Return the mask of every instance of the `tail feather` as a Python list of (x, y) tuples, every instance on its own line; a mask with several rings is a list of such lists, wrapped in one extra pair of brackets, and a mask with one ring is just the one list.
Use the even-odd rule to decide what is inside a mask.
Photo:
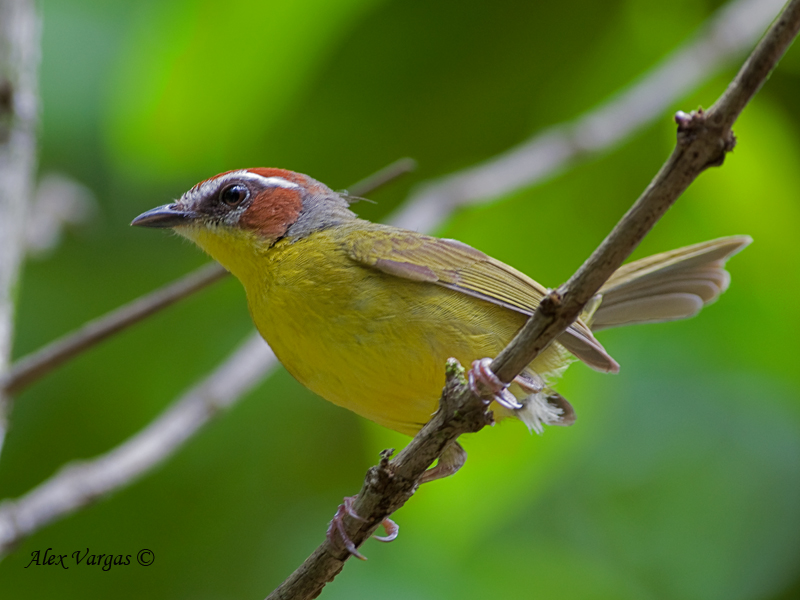
[(731, 236), (686, 247), (645, 258), (622, 266), (606, 283), (599, 292), (600, 300), (592, 305), (591, 313), (585, 316), (593, 331), (628, 324), (666, 321), (687, 318), (695, 315), (704, 305), (714, 301), (729, 286), (730, 276), (724, 269), (726, 260), (752, 242), (750, 236)]

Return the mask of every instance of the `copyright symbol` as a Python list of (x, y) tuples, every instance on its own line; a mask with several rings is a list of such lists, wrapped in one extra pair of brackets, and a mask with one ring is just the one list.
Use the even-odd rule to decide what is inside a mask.
[(151, 550), (147, 549), (141, 549), (137, 554), (137, 560), (140, 565), (145, 566), (150, 566), (154, 561), (154, 554)]

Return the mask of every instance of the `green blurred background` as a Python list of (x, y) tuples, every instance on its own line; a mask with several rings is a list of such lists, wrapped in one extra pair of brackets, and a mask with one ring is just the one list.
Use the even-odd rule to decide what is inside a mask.
[[(402, 156), (414, 157), (420, 168), (355, 207), (364, 217), (380, 220), (403, 201), (415, 184), (491, 157), (550, 125), (578, 116), (628, 84), (689, 37), (720, 2), (623, 0), (560, 3), (396, 0), (171, 1), (41, 0), (43, 28), (41, 172), (64, 172), (92, 189), (98, 206), (91, 221), (69, 231), (56, 251), (27, 261), (21, 283), (15, 352), (18, 357), (108, 310), (177, 277), (208, 260), (197, 249), (172, 235), (127, 227), (134, 215), (176, 197), (197, 181), (225, 169), (275, 165), (303, 172), (340, 189)], [(800, 330), (800, 49), (794, 48), (735, 125), (739, 144), (722, 168), (704, 173), (640, 247), (637, 257), (728, 234), (750, 233), (756, 242), (729, 264), (734, 283), (722, 299), (695, 320), (605, 332), (600, 339), (623, 367), (618, 376), (604, 376), (575, 364), (558, 387), (580, 414), (576, 426), (532, 436), (519, 423), (504, 424), (464, 440), (470, 459), (458, 476), (424, 487), (396, 516), (402, 531), (394, 544), (365, 543), (366, 563), (351, 561), (322, 597), (353, 598), (766, 599), (800, 598), (800, 374), (797, 335)], [(129, 487), (33, 535), (0, 564), (3, 598), (263, 598), (317, 546), (339, 501), (357, 490), (381, 448), (402, 446), (407, 440), (316, 398), (280, 370), (158, 468)], [(211, 370), (252, 329), (241, 288), (230, 278), (87, 353), (17, 397), (0, 466), (0, 497), (18, 497), (67, 462), (94, 457), (125, 440), (157, 416), (178, 394)], [(711, 105), (735, 72), (733, 67), (703, 85), (626, 143), (545, 182), (487, 205), (460, 210), (436, 233), (464, 240), (552, 286), (564, 281), (596, 246), (657, 170), (674, 145), (673, 111)], [(146, 547), (156, 554), (153, 566), (24, 568), (36, 549), (132, 555)]]

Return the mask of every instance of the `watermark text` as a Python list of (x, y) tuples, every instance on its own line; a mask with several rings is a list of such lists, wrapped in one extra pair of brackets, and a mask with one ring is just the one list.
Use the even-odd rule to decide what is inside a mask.
[(98, 568), (103, 571), (109, 571), (113, 567), (120, 567), (133, 565), (150, 566), (154, 561), (155, 557), (153, 551), (149, 549), (141, 549), (135, 555), (129, 554), (101, 553), (92, 553), (88, 547), (84, 550), (76, 550), (71, 553), (62, 554), (55, 551), (51, 547), (44, 550), (34, 550), (31, 554), (31, 558), (25, 568), (34, 567), (60, 567), (67, 570), (71, 567), (81, 567), (81, 566)]

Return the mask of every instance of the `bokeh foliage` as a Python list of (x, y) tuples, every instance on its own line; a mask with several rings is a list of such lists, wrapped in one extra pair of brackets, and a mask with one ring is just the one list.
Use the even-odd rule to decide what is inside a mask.
[[(92, 222), (70, 233), (54, 254), (27, 262), (22, 283), (15, 351), (18, 357), (95, 316), (186, 272), (206, 260), (193, 246), (158, 232), (129, 229), (129, 219), (216, 172), (244, 166), (278, 166), (299, 170), (340, 189), (403, 155), (419, 160), (418, 172), (372, 195), (378, 203), (357, 205), (362, 216), (379, 220), (402, 201), (414, 184), (493, 156), (545, 127), (585, 112), (645, 71), (689, 36), (718, 6), (719, 2), (626, 0), (529, 3), (514, 1), (285, 0), (171, 1), (43, 0), (41, 171), (63, 170), (93, 189), (100, 207)], [(797, 363), (800, 226), (800, 52), (794, 47), (735, 127), (740, 143), (723, 167), (703, 174), (640, 247), (638, 256), (733, 233), (750, 233), (756, 242), (730, 263), (734, 283), (723, 299), (692, 321), (606, 332), (600, 339), (623, 366), (619, 376), (603, 376), (575, 364), (559, 387), (580, 413), (576, 426), (534, 436), (510, 422), (466, 439), (470, 460), (456, 477), (425, 487), (396, 516), (402, 534), (392, 545), (365, 544), (369, 562), (348, 565), (324, 598), (395, 598), (724, 599), (786, 599), (800, 596), (800, 375)], [(318, 399), (280, 371), (195, 438), (166, 464), (125, 490), (28, 538), (0, 566), (4, 598), (252, 598), (265, 596), (317, 545), (340, 497), (354, 493), (380, 450), (406, 440)], [(18, 497), (68, 461), (90, 458), (121, 442), (155, 417), (175, 396), (215, 366), (251, 328), (240, 286), (229, 279), (88, 353), (18, 397), (0, 467), (0, 497)], [(674, 128), (668, 113), (628, 142), (545, 182), (484, 206), (459, 211), (441, 230), (512, 264), (550, 286), (563, 281), (593, 249), (650, 179), (673, 146)], [(157, 558), (151, 567), (25, 568), (34, 549), (129, 554), (150, 547)], [(731, 67), (672, 108), (686, 110), (713, 102), (736, 71)]]

